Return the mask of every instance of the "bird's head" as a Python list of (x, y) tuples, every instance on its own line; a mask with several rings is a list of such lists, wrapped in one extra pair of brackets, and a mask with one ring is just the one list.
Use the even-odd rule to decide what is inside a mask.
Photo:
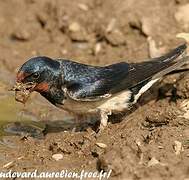
[(13, 89), (16, 93), (16, 95), (20, 93), (21, 93), (22, 98), (19, 99), (20, 95), (15, 99), (23, 103), (26, 101), (29, 96), (30, 92), (36, 91), (40, 93), (44, 93), (49, 91), (52, 86), (56, 86), (55, 87), (59, 86), (60, 82), (59, 82), (61, 77), (60, 70), (60, 63), (47, 57), (34, 57), (25, 62), (18, 71), (16, 78), (16, 83)]

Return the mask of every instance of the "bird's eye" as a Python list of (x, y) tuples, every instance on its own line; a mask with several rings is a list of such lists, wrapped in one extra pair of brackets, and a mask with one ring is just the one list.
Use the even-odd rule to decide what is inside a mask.
[(36, 73), (35, 73), (31, 76), (35, 79), (38, 79), (40, 75), (37, 71)]

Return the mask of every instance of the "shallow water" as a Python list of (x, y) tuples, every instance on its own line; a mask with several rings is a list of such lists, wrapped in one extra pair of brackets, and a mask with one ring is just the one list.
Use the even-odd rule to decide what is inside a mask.
[[(47, 102), (42, 103), (34, 97), (29, 98), (32, 99), (32, 103), (28, 102), (26, 107), (22, 104), (15, 101), (14, 92), (7, 91), (10, 89), (11, 85), (7, 85), (7, 83), (0, 81), (0, 140), (5, 136), (15, 135), (26, 136), (30, 136), (38, 138), (42, 138), (45, 134), (54, 132), (69, 131), (76, 128), (77, 132), (83, 129), (83, 125), (77, 124), (72, 117), (61, 110), (52, 106), (53, 112), (49, 107)], [(31, 112), (36, 109), (37, 113), (36, 112), (34, 116)], [(43, 115), (43, 120), (42, 122), (41, 119)]]
[(43, 123), (38, 121), (38, 119), (34, 116), (28, 114), (23, 110), (22, 110), (24, 106), (19, 104), (15, 101), (14, 96), (11, 95), (10, 97), (1, 97), (0, 102), (0, 136), (7, 135), (12, 135), (10, 134), (19, 135), (29, 135), (35, 137), (37, 137), (42, 132), (45, 127), (45, 123), (44, 125)]

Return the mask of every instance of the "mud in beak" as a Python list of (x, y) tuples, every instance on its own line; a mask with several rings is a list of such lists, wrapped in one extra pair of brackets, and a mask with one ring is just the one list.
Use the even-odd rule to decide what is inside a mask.
[(36, 83), (28, 82), (30, 83), (22, 83), (16, 82), (16, 83), (10, 90), (10, 91), (14, 91), (15, 93), (15, 100), (24, 104), (26, 103), (30, 95), (33, 91), (36, 85)]

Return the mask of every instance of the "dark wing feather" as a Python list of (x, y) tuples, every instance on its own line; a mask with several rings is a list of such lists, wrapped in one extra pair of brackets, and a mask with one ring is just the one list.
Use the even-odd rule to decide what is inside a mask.
[(91, 66), (85, 65), (70, 61), (62, 61), (63, 63), (64, 74), (64, 78), (67, 90), (70, 97), (76, 100), (92, 101), (100, 99), (111, 95), (111, 94), (110, 90), (117, 86), (117, 89), (119, 85), (118, 82), (120, 82), (126, 77), (127, 77), (129, 69), (129, 65), (126, 63), (119, 63), (104, 67)]
[[(87, 101), (95, 101), (107, 97), (111, 96), (113, 94), (117, 93), (126, 89), (130, 89), (146, 81), (151, 79), (155, 75), (162, 71), (165, 73), (160, 74), (160, 76), (164, 75), (168, 73), (173, 69), (169, 68), (178, 62), (174, 60), (183, 53), (186, 48), (186, 45), (182, 45), (177, 48), (173, 50), (169, 53), (161, 57), (152, 59), (150, 61), (134, 64), (130, 64), (123, 62), (104, 67), (90, 66), (66, 60), (61, 61), (62, 63), (62, 68), (64, 73), (64, 77), (65, 83), (68, 93), (70, 97), (76, 100)], [(167, 72), (166, 69), (170, 69)]]
[(140, 63), (136, 63), (130, 64), (131, 69), (130, 67), (129, 73), (127, 77), (122, 83), (124, 83), (128, 85), (128, 88), (132, 88), (142, 83), (151, 79), (152, 78), (159, 78), (171, 72), (177, 68), (181, 66), (186, 63), (187, 59), (183, 58), (179, 59), (178, 57), (183, 55), (184, 56), (186, 48), (187, 48), (186, 44), (183, 44), (174, 49), (165, 55), (160, 57), (154, 58), (148, 61), (145, 61)]

